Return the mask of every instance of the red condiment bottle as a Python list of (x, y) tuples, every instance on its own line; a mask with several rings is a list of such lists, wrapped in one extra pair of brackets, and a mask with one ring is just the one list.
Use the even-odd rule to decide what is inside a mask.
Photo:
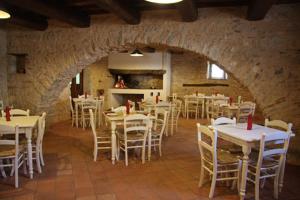
[(229, 104), (232, 105), (233, 99), (231, 96), (229, 99)]
[(11, 117), (10, 113), (10, 109), (7, 105), (5, 109), (6, 117), (6, 121), (11, 121), (10, 117)]
[(129, 101), (127, 101), (126, 106), (126, 114), (129, 114), (130, 112), (130, 106)]
[(253, 118), (252, 114), (249, 114), (247, 120), (247, 130), (252, 130)]

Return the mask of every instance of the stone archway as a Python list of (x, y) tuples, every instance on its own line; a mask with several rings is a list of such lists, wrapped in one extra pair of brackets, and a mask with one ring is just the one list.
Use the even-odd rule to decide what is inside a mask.
[[(300, 91), (300, 86), (294, 84), (300, 81), (297, 52), (290, 52), (291, 47), (297, 49), (300, 45), (296, 43), (300, 28), (291, 33), (290, 27), (292, 22), (294, 27), (299, 27), (299, 20), (290, 20), (299, 17), (298, 9), (287, 5), (279, 11), (275, 5), (266, 20), (253, 23), (232, 15), (232, 12), (238, 12), (236, 8), (227, 8), (205, 9), (201, 10), (201, 20), (191, 23), (182, 23), (177, 20), (177, 15), (173, 13), (150, 12), (144, 14), (141, 24), (134, 26), (120, 24), (116, 19), (101, 17), (94, 19), (90, 28), (84, 29), (52, 28), (44, 32), (9, 32), (8, 52), (28, 53), (28, 67), (27, 74), (23, 76), (13, 75), (9, 77), (9, 91), (10, 101), (21, 107), (29, 107), (34, 111), (38, 112), (49, 109), (55, 102), (60, 92), (68, 83), (73, 76), (87, 65), (105, 56), (110, 52), (120, 50), (130, 44), (141, 44), (158, 45), (180, 48), (206, 56), (222, 65), (224, 69), (234, 75), (242, 85), (247, 86), (265, 115), (274, 118), (283, 118), (287, 121), (291, 121), (299, 128), (299, 95), (293, 91)], [(285, 11), (285, 15), (277, 14)]]

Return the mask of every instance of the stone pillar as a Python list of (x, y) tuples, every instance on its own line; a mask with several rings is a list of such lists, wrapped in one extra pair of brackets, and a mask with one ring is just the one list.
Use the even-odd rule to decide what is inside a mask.
[(6, 105), (8, 104), (8, 94), (7, 77), (8, 73), (7, 72), (7, 36), (5, 31), (1, 30), (0, 31), (0, 100), (3, 100), (5, 106)]

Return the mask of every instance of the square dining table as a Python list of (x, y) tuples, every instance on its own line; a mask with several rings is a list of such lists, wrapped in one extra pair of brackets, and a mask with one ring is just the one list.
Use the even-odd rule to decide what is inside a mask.
[[(238, 123), (235, 125), (230, 124), (222, 125), (218, 125), (210, 126), (214, 129), (218, 131), (218, 136), (224, 140), (231, 142), (238, 145), (242, 147), (243, 154), (242, 163), (242, 175), (240, 189), (240, 199), (244, 199), (246, 191), (246, 183), (248, 170), (249, 156), (251, 152), (251, 148), (252, 148), (259, 144), (262, 134), (266, 134), (266, 141), (273, 140), (279, 140), (288, 138), (288, 134), (286, 132), (279, 130), (267, 127), (261, 125), (253, 124), (252, 130), (247, 130), (247, 123)], [(291, 135), (294, 136), (294, 134)]]
[(6, 118), (2, 117), (0, 119), (0, 124), (3, 125), (14, 126), (18, 125), (19, 127), (19, 134), (25, 134), (27, 141), (28, 158), (29, 166), (29, 173), (31, 180), (33, 177), (33, 171), (32, 152), (32, 145), (31, 141), (33, 130), (37, 125), (39, 117), (40, 116), (19, 116), (15, 117), (11, 117), (11, 121), (6, 121)]

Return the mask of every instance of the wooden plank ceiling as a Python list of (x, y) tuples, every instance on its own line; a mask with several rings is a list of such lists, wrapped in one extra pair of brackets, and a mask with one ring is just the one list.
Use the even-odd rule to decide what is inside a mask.
[(0, 27), (4, 27), (11, 24), (37, 30), (44, 30), (48, 28), (48, 19), (55, 19), (80, 28), (85, 28), (90, 26), (90, 16), (111, 13), (117, 16), (126, 23), (134, 25), (140, 23), (142, 11), (149, 10), (176, 9), (184, 22), (190, 22), (202, 19), (198, 19), (198, 12), (201, 12), (201, 8), (208, 7), (242, 6), (249, 6), (245, 18), (248, 20), (259, 20), (263, 19), (273, 4), (290, 3), (299, 3), (300, 0), (183, 0), (181, 3), (164, 5), (147, 2), (143, 0), (0, 0), (0, 7), (4, 8), (10, 12), (12, 16), (10, 19), (0, 21)]

